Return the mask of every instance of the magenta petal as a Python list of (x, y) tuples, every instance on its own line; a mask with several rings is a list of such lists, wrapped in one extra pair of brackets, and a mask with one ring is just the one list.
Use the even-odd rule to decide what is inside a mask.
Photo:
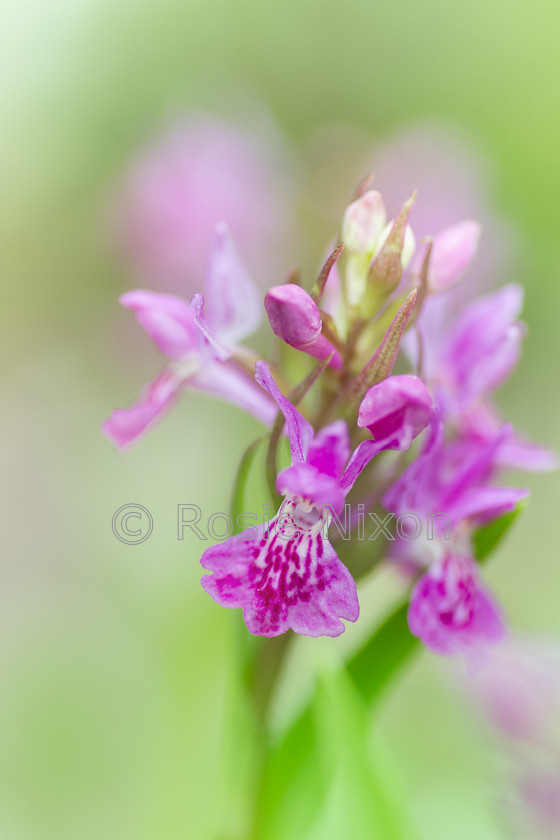
[(434, 236), (429, 266), (429, 287), (432, 292), (443, 292), (450, 288), (458, 282), (475, 255), (480, 235), (480, 227), (475, 221), (465, 221), (446, 228)]
[(282, 471), (278, 476), (276, 485), (279, 493), (283, 495), (287, 493), (293, 498), (310, 502), (320, 510), (330, 506), (336, 513), (344, 506), (344, 494), (335, 478), (320, 472), (317, 468), (307, 463), (298, 463)]
[(420, 455), (405, 469), (401, 475), (385, 494), (382, 500), (383, 505), (387, 510), (397, 514), (409, 512), (429, 513), (443, 510), (440, 504), (440, 496), (443, 491), (444, 484), (440, 478), (441, 467), (444, 459), (443, 438), (443, 425), (439, 416), (435, 413), (431, 422), (428, 436)]
[(384, 449), (383, 442), (368, 440), (359, 444), (354, 451), (346, 468), (339, 482), (340, 486), (346, 495), (351, 490), (355, 482), (363, 470), (376, 455)]
[(338, 479), (341, 475), (350, 455), (350, 442), (347, 424), (344, 420), (337, 420), (319, 430), (310, 444), (307, 455), (307, 463), (317, 468), (321, 473)]
[[(431, 435), (427, 445), (418, 458), (408, 466), (401, 476), (383, 497), (383, 505), (391, 512), (401, 514), (412, 511), (423, 514), (446, 514), (448, 525), (473, 517), (478, 523), (486, 522), (512, 510), (519, 501), (527, 495), (527, 491), (515, 488), (497, 487), (491, 485), (496, 469), (498, 454), (503, 444), (511, 435), (511, 428), (505, 425), (492, 440), (484, 441), (462, 439), (444, 443), (441, 426), (436, 418), (432, 425)], [(440, 526), (446, 524), (440, 520)]]
[(368, 390), (361, 403), (358, 418), (358, 426), (362, 428), (367, 427), (376, 441), (385, 443), (386, 448), (408, 449), (412, 441), (428, 424), (432, 415), (432, 401), (427, 389), (420, 378), (410, 375), (390, 376)]
[(228, 228), (224, 222), (217, 226), (211, 248), (209, 267), (205, 287), (205, 295), (207, 303), (207, 319), (211, 329), (219, 341), (229, 345), (234, 344), (254, 332), (261, 322), (261, 300), (260, 293), (240, 260)]
[(272, 376), (268, 365), (264, 362), (257, 362), (255, 369), (255, 379), (276, 402), (285, 419), (287, 431), (290, 443), (291, 454), (293, 463), (300, 463), (305, 461), (310, 442), (313, 438), (313, 429), (309, 422), (302, 416), (286, 397), (282, 394)]
[(449, 331), (441, 354), (442, 376), (454, 385), (455, 411), (461, 410), (476, 398), (498, 387), (507, 377), (517, 362), (524, 333), (524, 327), (516, 320), (521, 310), (523, 298), (522, 288), (510, 284), (492, 294), (471, 303), (459, 316)]
[(463, 494), (468, 488), (488, 482), (495, 470), (497, 455), (501, 447), (512, 435), (512, 427), (506, 423), (492, 439), (481, 444), (471, 441), (465, 441), (457, 440), (446, 445), (445, 452), (449, 467), (452, 472), (446, 483), (446, 491), (448, 499), (453, 499)]
[[(557, 468), (557, 457), (556, 453), (526, 439), (515, 432), (502, 442), (496, 455), (496, 463), (501, 466), (533, 472), (551, 471)], [(503, 422), (495, 406), (488, 399), (475, 401), (468, 411), (462, 413), (459, 419), (459, 428), (462, 436), (473, 441), (478, 441), (481, 445), (497, 436), (502, 426)]]
[(174, 359), (180, 359), (190, 351), (197, 349), (200, 343), (199, 332), (195, 325), (193, 313), (188, 303), (179, 297), (140, 290), (136, 290), (123, 294), (119, 299), (121, 304), (134, 312), (137, 320), (162, 353)]
[(484, 486), (465, 490), (454, 504), (450, 503), (446, 506), (445, 510), (452, 524), (468, 518), (475, 520), (477, 524), (484, 524), (513, 511), (518, 503), (529, 496), (529, 490), (521, 488)]
[(189, 389), (225, 400), (247, 412), (267, 426), (271, 426), (276, 415), (276, 407), (274, 403), (263, 391), (247, 373), (229, 362), (210, 362), (198, 373), (191, 376), (188, 381)]
[(530, 472), (545, 472), (554, 470), (558, 468), (558, 457), (555, 452), (525, 439), (515, 433), (512, 438), (504, 442), (497, 454), (497, 461), (500, 465)]
[(489, 593), (479, 584), (477, 570), (471, 558), (448, 555), (443, 561), (435, 565), (416, 585), (412, 593), (408, 616), (409, 626), (412, 633), (420, 638), (427, 647), (436, 653), (447, 656), (462, 653), (470, 655), (500, 640), (504, 634), (504, 624), (499, 610)]
[(102, 426), (103, 433), (120, 449), (126, 448), (137, 440), (157, 421), (161, 418), (180, 388), (180, 381), (172, 372), (165, 370), (151, 383), (144, 388), (138, 402), (129, 408), (115, 410)]
[(341, 620), (355, 621), (360, 613), (355, 582), (346, 568), (340, 561), (330, 543), (318, 534), (304, 533), (288, 541), (275, 534), (273, 521), (268, 537), (264, 535), (262, 525), (257, 539), (246, 541), (239, 535), (206, 550), (201, 559), (202, 566), (214, 574), (203, 577), (201, 583), (206, 592), (220, 605), (231, 608), (242, 608), (245, 622), (251, 634), (276, 637), (291, 628), (294, 632), (310, 636), (339, 636), (345, 628)]

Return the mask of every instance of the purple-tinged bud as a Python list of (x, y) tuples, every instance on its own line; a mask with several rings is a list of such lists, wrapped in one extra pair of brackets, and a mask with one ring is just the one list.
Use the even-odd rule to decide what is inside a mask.
[(342, 363), (340, 355), (334, 346), (322, 334), (322, 321), (320, 311), (313, 299), (306, 291), (296, 284), (287, 284), (271, 288), (265, 296), (265, 307), (273, 332), (289, 345), (318, 359), (323, 360), (333, 353), (333, 357), (329, 363), (331, 367), (340, 368)]
[(422, 380), (412, 375), (399, 375), (389, 377), (368, 390), (360, 406), (357, 426), (368, 429), (376, 441), (388, 441), (387, 447), (402, 450), (408, 449), (412, 441), (429, 423), (433, 412), (432, 401), (428, 391)]
[(321, 334), (322, 324), (319, 309), (309, 294), (302, 288), (295, 284), (287, 284), (271, 288), (267, 293), (265, 299), (265, 307), (273, 332), (290, 346), (295, 347), (314, 341)]
[(476, 252), (480, 233), (480, 227), (475, 221), (465, 221), (444, 229), (434, 237), (428, 277), (429, 290), (436, 293), (445, 291), (457, 283), (471, 262)]

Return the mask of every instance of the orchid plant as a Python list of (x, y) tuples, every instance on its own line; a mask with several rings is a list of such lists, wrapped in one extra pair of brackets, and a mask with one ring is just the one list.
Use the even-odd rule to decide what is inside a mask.
[[(410, 221), (415, 195), (388, 221), (382, 194), (363, 184), (344, 213), (339, 244), (333, 248), (312, 286), (306, 287), (295, 271), (285, 284), (268, 289), (262, 308), (257, 287), (247, 274), (224, 223), (216, 229), (204, 291), (188, 300), (156, 292), (132, 291), (120, 297), (168, 361), (161, 374), (144, 389), (136, 405), (115, 411), (102, 427), (105, 434), (121, 450), (136, 442), (164, 417), (183, 391), (196, 390), (230, 402), (263, 422), (263, 435), (244, 453), (234, 486), (232, 514), (235, 518), (258, 451), (265, 448), (266, 485), (277, 515), (206, 549), (201, 558), (203, 590), (220, 606), (241, 611), (249, 634), (267, 638), (251, 649), (248, 680), (263, 727), (286, 648), (295, 635), (336, 637), (360, 617), (358, 579), (383, 563), (391, 563), (402, 572), (403, 603), (380, 624), (367, 614), (360, 619), (372, 628), (364, 645), (344, 664), (348, 682), (369, 705), (420, 643), (441, 656), (463, 655), (472, 667), (506, 634), (505, 615), (483, 581), (480, 566), (517, 514), (528, 491), (503, 485), (501, 477), (507, 466), (536, 471), (553, 468), (553, 455), (521, 437), (500, 415), (492, 395), (515, 368), (525, 331), (519, 319), (523, 291), (512, 284), (455, 310), (454, 292), (475, 257), (480, 230), (470, 219), (416, 242)], [(276, 745), (267, 744), (260, 794), (264, 799), (277, 762), (293, 740), (313, 728), (308, 712), (304, 712)], [(395, 538), (374, 543), (363, 538), (364, 516), (398, 517)], [(240, 343), (256, 330), (265, 311), (276, 342), (269, 359)], [(431, 516), (431, 532), (418, 531)], [(291, 461), (281, 464), (288, 444)]]

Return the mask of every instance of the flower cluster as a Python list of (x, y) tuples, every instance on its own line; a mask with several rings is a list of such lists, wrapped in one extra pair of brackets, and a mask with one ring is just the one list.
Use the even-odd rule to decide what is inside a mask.
[[(408, 617), (410, 630), (438, 654), (472, 653), (502, 637), (505, 623), (495, 600), (482, 583), (471, 545), (476, 529), (512, 511), (527, 491), (499, 485), (500, 470), (507, 466), (538, 470), (552, 467), (550, 454), (520, 437), (500, 417), (492, 395), (517, 363), (524, 331), (519, 320), (521, 289), (510, 285), (454, 313), (450, 290), (461, 281), (475, 254), (480, 230), (475, 222), (465, 221), (417, 242), (409, 220), (415, 195), (388, 221), (381, 193), (364, 187), (344, 213), (340, 244), (329, 255), (312, 288), (306, 289), (294, 273), (286, 284), (268, 289), (263, 305), (277, 343), (273, 364), (239, 343), (256, 329), (263, 313), (257, 290), (240, 261), (226, 226), (220, 225), (215, 233), (204, 292), (187, 301), (171, 295), (141, 291), (128, 292), (121, 299), (169, 361), (161, 374), (145, 388), (135, 406), (114, 412), (104, 425), (104, 433), (120, 448), (130, 445), (162, 417), (182, 390), (195, 389), (229, 401), (259, 419), (270, 430), (267, 465), (277, 464), (282, 427), (289, 442), (292, 464), (276, 472), (275, 489), (281, 498), (275, 519), (208, 548), (201, 557), (204, 590), (221, 606), (240, 609), (250, 632), (272, 637), (290, 630), (311, 636), (338, 636), (360, 613), (351, 559), (345, 565), (329, 539), (329, 527), (351, 497), (366, 513), (378, 508), (409, 518), (437, 513), (434, 535), (421, 539), (402, 526), (386, 554), (414, 580)], [(290, 390), (288, 371), (301, 370), (302, 380)], [(360, 549), (372, 553), (370, 568), (377, 559), (367, 541)]]

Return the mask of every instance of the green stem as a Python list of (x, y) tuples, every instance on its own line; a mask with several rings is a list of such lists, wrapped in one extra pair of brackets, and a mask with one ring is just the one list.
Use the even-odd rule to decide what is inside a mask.
[(254, 664), (249, 674), (249, 688), (253, 701), (258, 722), (261, 727), (265, 727), (272, 698), (288, 651), (292, 642), (294, 634), (290, 631), (280, 636), (264, 640), (255, 658)]

